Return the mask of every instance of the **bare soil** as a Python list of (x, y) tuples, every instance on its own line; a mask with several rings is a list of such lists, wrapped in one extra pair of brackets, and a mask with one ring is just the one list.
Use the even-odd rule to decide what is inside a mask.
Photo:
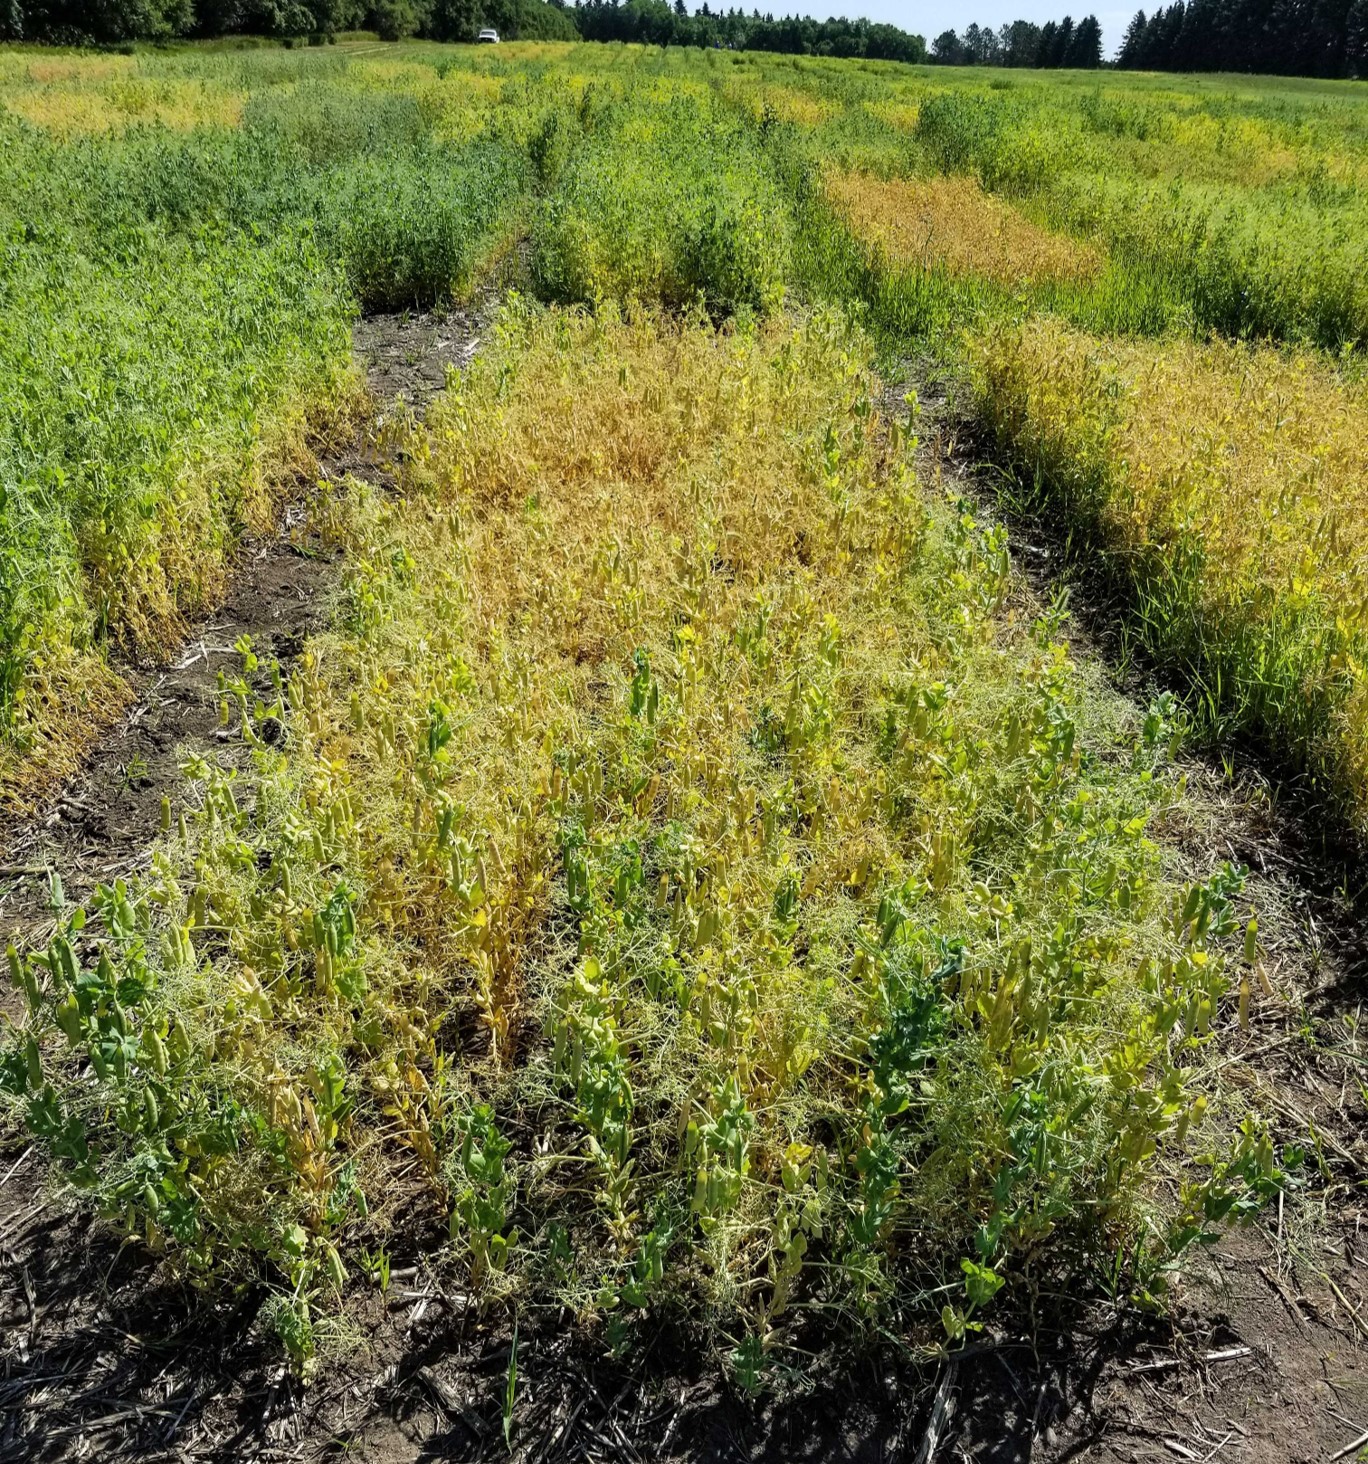
[(212, 620), (200, 626), (168, 666), (152, 670), (127, 668), (139, 694), (128, 716), (97, 745), (79, 777), (33, 817), (5, 830), (6, 886), (0, 894), (0, 920), (8, 933), (41, 943), (53, 922), (51, 879), (58, 875), (68, 901), (82, 902), (96, 882), (109, 882), (138, 868), (159, 825), (162, 796), (175, 793), (181, 760), (193, 751), (226, 763), (240, 744), (236, 734), (218, 726), (217, 677), (221, 669), (237, 675), (243, 660), (233, 647), (246, 634), (263, 660), (277, 659), (286, 670), (327, 618), (327, 591), (333, 578), (333, 555), (302, 530), (303, 512), (293, 507), (284, 511), (278, 537), (245, 543), (238, 574), (229, 597)]
[[(58, 874), (65, 898), (79, 904), (96, 884), (128, 875), (142, 865), (159, 822), (163, 795), (174, 796), (185, 757), (196, 753), (227, 765), (241, 747), (235, 732), (218, 727), (218, 673), (240, 674), (242, 659), (234, 647), (246, 635), (265, 668), (274, 659), (286, 673), (310, 636), (328, 623), (337, 557), (311, 528), (308, 504), (318, 485), (301, 484), (299, 493), (282, 508), (275, 534), (249, 539), (240, 547), (238, 569), (227, 601), (161, 667), (122, 666), (137, 695), (129, 714), (94, 749), (79, 777), (32, 817), (0, 829), (0, 931), (40, 943), (52, 925), (51, 878)], [(479, 296), (471, 306), (446, 313), (367, 316), (354, 327), (354, 351), (383, 418), (396, 410), (422, 411), (433, 395), (444, 388), (448, 365), (464, 369), (478, 349), (494, 298)], [(382, 484), (389, 480), (381, 457), (370, 437), (320, 457), (320, 476), (325, 482), (351, 475)]]
[[(540, 1464), (577, 1460), (914, 1461), (1202, 1461), (1276, 1464), (1347, 1459), (1368, 1429), (1368, 1238), (1361, 1238), (1368, 1116), (1357, 1058), (1333, 1024), (1357, 1011), (1364, 986), (1363, 923), (1336, 887), (1347, 882), (1294, 812), (1276, 807), (1254, 775), (1234, 782), (1194, 760), (1190, 809), (1163, 831), (1178, 864), (1204, 869), (1226, 854), (1251, 866), (1253, 899), (1275, 915), (1264, 925), (1280, 996), (1256, 1006), (1249, 1030), (1224, 1033), (1217, 1057), (1229, 1082), (1256, 1089), (1282, 1140), (1309, 1144), (1306, 1185), (1191, 1260), (1162, 1318), (1099, 1293), (1079, 1297), (1040, 1279), (1029, 1332), (986, 1333), (955, 1359), (920, 1365), (908, 1356), (820, 1356), (776, 1398), (750, 1403), (727, 1382), (721, 1362), (667, 1330), (645, 1338), (626, 1361), (613, 1361), (564, 1314), (533, 1312), (520, 1317), (509, 1444), (502, 1415), (513, 1340), (505, 1315), (473, 1306), (418, 1203), (388, 1242), (394, 1261), (387, 1293), (356, 1280), (307, 1387), (288, 1374), (260, 1323), (265, 1291), (252, 1285), (203, 1297), (170, 1280), (154, 1255), (118, 1242), (71, 1197), (51, 1188), (38, 1151), (0, 1138), (0, 1461), (82, 1459), (399, 1461), (505, 1459)], [(41, 940), (51, 919), (49, 869), (58, 869), (69, 899), (143, 865), (165, 793), (175, 801), (184, 751), (230, 759), (236, 739), (219, 737), (215, 678), (242, 634), (286, 665), (327, 617), (337, 567), (294, 509), (275, 538), (245, 546), (240, 578), (224, 608), (159, 671), (141, 671), (135, 710), (97, 749), (82, 776), (36, 818), (5, 831), (0, 922), (25, 938)], [(486, 306), (458, 316), (368, 319), (357, 327), (356, 348), (378, 397), (417, 412), (477, 347), (489, 313)], [(948, 430), (929, 432), (922, 474), (946, 476), (983, 502), (987, 486)], [(383, 479), (373, 451), (361, 444), (323, 469)], [(1075, 644), (1087, 655), (1106, 640), (1105, 619), (1080, 614)], [(1049, 546), (1016, 547), (1049, 589)]]
[(420, 415), (433, 395), (445, 389), (447, 368), (466, 369), (481, 345), (498, 298), (493, 292), (478, 295), (466, 306), (453, 307), (449, 313), (366, 317), (357, 322), (353, 332), (353, 349), (376, 399), (385, 406), (399, 400)]

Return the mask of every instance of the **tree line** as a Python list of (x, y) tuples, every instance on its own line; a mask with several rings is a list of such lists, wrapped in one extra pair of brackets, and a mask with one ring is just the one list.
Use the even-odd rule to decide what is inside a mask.
[(889, 24), (839, 18), (818, 21), (810, 17), (762, 15), (757, 9), (749, 15), (739, 9), (713, 11), (706, 0), (691, 14), (683, 0), (625, 0), (580, 0), (573, 12), (580, 34), (587, 40), (766, 51), (793, 54), (867, 58), (919, 63), (927, 58), (924, 38)]
[(1186, 0), (1179, 0), (1148, 15), (1141, 9), (1130, 22), (1116, 65), (1124, 68), (1172, 71), (1239, 71), (1327, 77), (1368, 77), (1368, 0)]
[(937, 64), (1046, 68), (1098, 68), (1103, 64), (1101, 27), (1095, 15), (1089, 15), (1075, 24), (1070, 16), (1040, 25), (1024, 19), (1005, 24), (998, 30), (970, 23), (961, 37), (953, 29), (943, 32), (933, 40), (930, 60)]
[(755, 50), (920, 62), (926, 59), (925, 39), (888, 24), (834, 18), (819, 22), (810, 18), (713, 11), (706, 2), (692, 15), (682, 0), (590, 0), (570, 6), (561, 0), (319, 0), (0, 0), (0, 40), (31, 40), (65, 44), (104, 44), (244, 34), (320, 41), (350, 29), (372, 29), (388, 40), (413, 35), (444, 41), (471, 41), (481, 27), (492, 26), (506, 39), (578, 39)]
[(445, 41), (469, 41), (482, 26), (493, 26), (504, 38), (592, 40), (874, 59), (913, 63), (1085, 66), (1100, 65), (1101, 30), (1094, 18), (1038, 26), (1022, 20), (997, 32), (970, 25), (961, 40), (952, 30), (938, 38), (929, 59), (924, 38), (893, 25), (859, 19), (782, 16), (754, 11), (713, 9), (706, 0), (694, 12), (681, 0), (477, 0), (0, 0), (0, 39), (105, 44), (243, 34), (320, 41), (350, 29), (372, 29), (388, 40), (410, 35)]
[(500, 34), (530, 40), (577, 40), (575, 21), (562, 7), (536, 0), (0, 0), (0, 41), (50, 41), (60, 45), (117, 45), (132, 41), (202, 40), (223, 35), (263, 35), (287, 41), (305, 37), (322, 42), (342, 31), (368, 28), (390, 41), (417, 34), (438, 41), (473, 41), (480, 26), (493, 25)]
[(492, 26), (508, 38), (574, 40), (578, 35), (571, 12), (539, 0), (0, 0), (0, 39), (29, 40), (58, 43), (115, 45), (134, 41), (216, 37), (237, 34), (323, 41), (346, 29), (370, 29), (389, 40), (415, 35), (439, 40), (471, 41), (482, 26)]
[(925, 39), (890, 25), (840, 18), (819, 22), (810, 18), (712, 11), (706, 3), (693, 15), (677, 0), (672, 8), (665, 0), (593, 0), (571, 7), (557, 0), (317, 0), (0, 0), (0, 40), (31, 40), (71, 44), (100, 44), (244, 34), (324, 39), (349, 29), (372, 29), (389, 39), (411, 34), (444, 41), (471, 41), (480, 27), (493, 26), (504, 38), (609, 40), (873, 58), (917, 62), (926, 59)]

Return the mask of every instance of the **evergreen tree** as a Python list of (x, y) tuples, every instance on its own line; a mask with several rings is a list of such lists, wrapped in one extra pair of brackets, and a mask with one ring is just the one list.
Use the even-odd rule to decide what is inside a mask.
[(1034, 64), (1036, 68), (1042, 68), (1049, 67), (1052, 63), (1050, 58), (1053, 52), (1059, 27), (1057, 22), (1049, 21), (1042, 27), (1040, 31)]
[(1349, 75), (1361, 78), (1368, 79), (1368, 0), (1357, 0), (1347, 15), (1346, 34), (1346, 68)]
[(1175, 66), (1184, 71), (1207, 69), (1204, 64), (1206, 54), (1211, 48), (1207, 45), (1209, 25), (1209, 9), (1201, 0), (1193, 0), (1184, 7), (1182, 22), (1175, 39)]
[(1065, 65), (1073, 37), (1074, 23), (1071, 17), (1066, 15), (1059, 24), (1051, 44), (1049, 58), (1046, 64), (1052, 68), (1059, 68)]
[(1163, 69), (1163, 42), (1166, 31), (1164, 8), (1160, 7), (1151, 16), (1146, 29), (1142, 65), (1151, 69)]
[(948, 29), (936, 37), (932, 44), (932, 59), (939, 64), (959, 65), (966, 64), (964, 50), (957, 34), (953, 29)]
[(1142, 54), (1147, 18), (1143, 9), (1137, 11), (1127, 28), (1117, 59), (1117, 66), (1128, 69), (1135, 69), (1139, 67)]
[(1096, 69), (1102, 66), (1102, 34), (1100, 24), (1095, 16), (1089, 15), (1079, 22), (1074, 30), (1064, 64), (1069, 67), (1080, 69)]
[(1223, 70), (1332, 77), (1368, 75), (1368, 60), (1365, 56), (1368, 0), (1178, 0), (1148, 17), (1139, 11), (1129, 26), (1117, 62), (1120, 67), (1194, 71)]
[(1026, 67), (1034, 65), (1039, 44), (1040, 27), (1027, 20), (1018, 20), (1001, 27), (999, 34), (1001, 54), (1001, 64), (1011, 67)]
[(1163, 64), (1164, 69), (1183, 70), (1180, 44), (1183, 25), (1186, 17), (1186, 10), (1183, 0), (1176, 1), (1162, 12), (1162, 25), (1159, 41), (1160, 54), (1165, 58)]

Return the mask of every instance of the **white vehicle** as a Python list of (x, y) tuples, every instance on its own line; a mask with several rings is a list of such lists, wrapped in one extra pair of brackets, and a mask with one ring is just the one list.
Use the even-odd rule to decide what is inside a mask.
[(498, 44), (500, 39), (497, 30), (490, 28), (484, 28), (479, 31), (477, 38), (477, 43), (481, 43)]

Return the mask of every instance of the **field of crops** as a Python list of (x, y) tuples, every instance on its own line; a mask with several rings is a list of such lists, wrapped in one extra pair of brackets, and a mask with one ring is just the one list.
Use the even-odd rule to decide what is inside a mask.
[[(387, 1285), (395, 1244), (425, 1227), (480, 1307), (522, 1320), (569, 1315), (592, 1347), (628, 1359), (664, 1324), (750, 1396), (791, 1387), (815, 1352), (888, 1344), (929, 1359), (1034, 1316), (1042, 1293), (1092, 1288), (1161, 1309), (1175, 1263), (1231, 1222), (1298, 1187), (1310, 1141), (1226, 1070), (1277, 989), (1269, 945), (1292, 946), (1279, 912), (1256, 909), (1243, 867), (1174, 836), (1201, 819), (1178, 752), (1184, 736), (1298, 789), (1338, 838), (1368, 836), (1368, 95), (1355, 83), (923, 70), (883, 63), (535, 43), (488, 48), (356, 43), (302, 50), (189, 47), (120, 55), (0, 50), (0, 774), (11, 815), (43, 805), (135, 698), (129, 667), (168, 656), (223, 598), (243, 545), (300, 497), (342, 566), (330, 628), (283, 670), (244, 641), (218, 691), (225, 742), (190, 752), (139, 868), (76, 908), (50, 874), (45, 914), (10, 949), (14, 994), (0, 1055), (0, 1122), (27, 1133), (107, 1221), (209, 1292), (261, 1283), (265, 1325), (298, 1374), (327, 1362), (357, 1291)], [(376, 403), (349, 349), (356, 317), (500, 296), (477, 354), (423, 413), (386, 413), (384, 482), (318, 476), (326, 444), (374, 434)], [(1008, 524), (1051, 535), (1153, 687), (1138, 703), (1067, 643), (1066, 610), (1018, 574)], [(941, 490), (925, 470), (916, 384), (930, 381), (1002, 474), (998, 506)]]

